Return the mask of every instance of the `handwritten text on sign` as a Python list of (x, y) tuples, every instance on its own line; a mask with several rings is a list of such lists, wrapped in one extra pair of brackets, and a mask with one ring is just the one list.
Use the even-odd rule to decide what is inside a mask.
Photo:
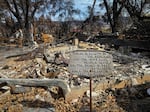
[(112, 57), (110, 54), (106, 53), (107, 52), (93, 51), (89, 50), (85, 51), (81, 50), (83, 51), (77, 51), (73, 52), (70, 58), (69, 67), (69, 71), (74, 74), (76, 74), (80, 76), (84, 76), (89, 77), (92, 75), (92, 77), (96, 76), (100, 76), (110, 74), (113, 68)]

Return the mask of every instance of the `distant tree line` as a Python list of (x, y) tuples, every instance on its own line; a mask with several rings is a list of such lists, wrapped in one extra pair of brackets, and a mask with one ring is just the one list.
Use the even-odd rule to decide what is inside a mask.
[[(24, 29), (25, 29), (26, 33), (25, 31), (26, 34), (30, 33), (30, 27), (31, 23), (33, 24), (36, 19), (36, 15), (46, 12), (48, 16), (53, 16), (58, 14), (58, 15), (60, 19), (63, 17), (67, 20), (72, 20), (73, 18), (72, 19), (74, 13), (79, 13), (79, 11), (72, 6), (74, 6), (73, 2), (74, 4), (73, 0), (72, 1), (66, 0), (1, 0), (0, 3), (0, 16), (1, 18), (0, 23), (2, 28), (0, 28), (1, 30), (1, 32), (7, 32), (8, 30), (3, 31), (4, 27), (6, 29), (10, 29), (9, 33), (11, 34), (15, 30), (19, 28)], [(28, 37), (30, 40), (29, 34)]]
[[(73, 21), (74, 19), (74, 14), (82, 14), (82, 11), (74, 8), (74, 0), (1, 0), (0, 3), (0, 27), (1, 33), (3, 33), (9, 31), (10, 35), (15, 30), (19, 28), (24, 29), (25, 29), (26, 33), (30, 33), (30, 26), (31, 22), (34, 26), (34, 21), (36, 21), (36, 15), (40, 15), (45, 13), (46, 12), (48, 18), (50, 18), (53, 16), (57, 15), (60, 21), (66, 21), (61, 25), (65, 30), (65, 31), (69, 29), (69, 24), (67, 24), (67, 21)], [(102, 8), (105, 8), (106, 12), (103, 16), (103, 19), (110, 24), (112, 30), (112, 34), (118, 30), (117, 28), (119, 23), (119, 18), (123, 11), (124, 9), (127, 12), (133, 21), (133, 22), (137, 22), (139, 21), (141, 16), (145, 9), (146, 3), (147, 5), (148, 0), (93, 0), (93, 2), (89, 7), (89, 15), (85, 21), (88, 22), (93, 22), (94, 20), (94, 9), (96, 2), (99, 2), (99, 6)], [(7, 31), (5, 30), (3, 29), (7, 29)]]

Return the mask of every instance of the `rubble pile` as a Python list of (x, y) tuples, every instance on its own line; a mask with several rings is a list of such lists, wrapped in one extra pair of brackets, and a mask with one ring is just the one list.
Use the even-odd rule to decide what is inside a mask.
[[(96, 77), (92, 79), (93, 87), (92, 93), (93, 111), (100, 112), (124, 112), (128, 111), (132, 108), (135, 112), (139, 110), (145, 109), (144, 112), (150, 111), (149, 95), (145, 92), (150, 88), (149, 80), (150, 82), (150, 60), (148, 57), (144, 56), (135, 57), (134, 55), (130, 55), (122, 54), (118, 51), (111, 50), (107, 52), (104, 48), (104, 45), (98, 45), (82, 42), (76, 46), (64, 44), (61, 44), (54, 47), (52, 46), (46, 47), (40, 46), (37, 48), (28, 48), (28, 50), (25, 48), (17, 48), (23, 50), (17, 50), (11, 49), (6, 52), (8, 54), (0, 53), (1, 58), (0, 69), (0, 78), (27, 79), (39, 79), (43, 80), (50, 79), (60, 79), (66, 82), (71, 90), (64, 98), (61, 88), (55, 86), (50, 88), (38, 87), (29, 87), (17, 85), (10, 85), (6, 82), (7, 83), (0, 83), (0, 111), (5, 112), (5, 111), (12, 112), (18, 112), (33, 111), (44, 112), (42, 111), (51, 112), (82, 112), (89, 111), (89, 105), (90, 101), (89, 94), (89, 78), (85, 77), (81, 77), (76, 74), (71, 74), (68, 69), (68, 66), (71, 52), (77, 50), (83, 50), (92, 49), (106, 52), (112, 54), (113, 58), (113, 63), (114, 69), (111, 75), (104, 77)], [(149, 105), (149, 107), (145, 108), (144, 107), (145, 105)], [(138, 103), (143, 101), (143, 104)]]

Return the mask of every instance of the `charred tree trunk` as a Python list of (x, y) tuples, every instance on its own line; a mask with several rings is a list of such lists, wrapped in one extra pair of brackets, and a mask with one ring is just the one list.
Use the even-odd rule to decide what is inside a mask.
[(114, 28), (113, 25), (114, 27), (112, 20), (109, 6), (108, 5), (107, 0), (104, 0), (104, 4), (106, 9), (107, 17), (111, 27), (112, 31), (112, 34), (114, 32)]
[(31, 20), (32, 19), (28, 17), (30, 17), (29, 14), (30, 0), (26, 0), (26, 7), (25, 20), (25, 29), (26, 31), (25, 32), (26, 38), (28, 42), (29, 45), (33, 45), (34, 40), (33, 33), (33, 25)]
[[(133, 22), (138, 23), (139, 19), (140, 21), (141, 14), (146, 3), (146, 0), (141, 0), (141, 2), (139, 1), (141, 3), (137, 3), (136, 0), (134, 4), (131, 4), (129, 0), (125, 0), (123, 1), (124, 3), (123, 2), (124, 6), (127, 10), (130, 16), (133, 21)], [(121, 1), (120, 3), (122, 3)]]
[[(115, 33), (117, 30), (118, 19), (120, 14), (123, 7), (123, 4), (119, 4), (122, 6), (118, 7), (118, 0), (113, 0), (113, 3), (112, 8), (111, 10), (111, 6), (108, 5), (108, 1), (107, 0), (103, 0), (104, 2), (104, 3), (106, 10), (108, 21), (110, 24), (112, 31), (112, 33)], [(112, 10), (112, 12), (110, 11)]]
[(25, 13), (26, 11), (25, 16), (25, 27), (28, 31), (29, 27), (29, 0), (26, 0), (26, 9)]
[(96, 1), (97, 0), (94, 0), (93, 3), (90, 13), (89, 19), (90, 17), (89, 21), (90, 19), (90, 23), (93, 19), (93, 14), (94, 16), (93, 12), (94, 14), (94, 9)]

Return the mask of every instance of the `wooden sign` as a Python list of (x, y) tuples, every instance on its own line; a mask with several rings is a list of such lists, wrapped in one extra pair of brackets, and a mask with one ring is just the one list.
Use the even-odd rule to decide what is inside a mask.
[(92, 74), (92, 77), (99, 76), (107, 75), (111, 74), (112, 70), (113, 70), (112, 55), (108, 54), (109, 53), (93, 50), (95, 51), (91, 50), (78, 50), (80, 51), (75, 51), (71, 54), (70, 58), (69, 67), (69, 71), (73, 74), (75, 74), (81, 76), (91, 77)]

